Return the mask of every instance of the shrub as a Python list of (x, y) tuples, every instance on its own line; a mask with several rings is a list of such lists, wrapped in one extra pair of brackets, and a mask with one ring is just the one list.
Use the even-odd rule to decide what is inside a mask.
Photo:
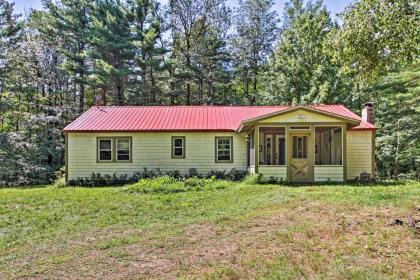
[(128, 187), (127, 191), (131, 193), (173, 193), (185, 191), (182, 183), (178, 180), (172, 177), (166, 176), (161, 176), (163, 177), (141, 179), (136, 183)]
[(261, 181), (262, 174), (252, 175), (253, 174), (249, 175), (248, 175), (244, 178), (243, 183), (245, 184), (252, 185), (260, 183)]
[(248, 171), (247, 170), (243, 170), (237, 169), (234, 168), (228, 172), (224, 171), (215, 171), (213, 170), (208, 173), (206, 177), (207, 178), (215, 177), (215, 178), (219, 179), (223, 179), (233, 181), (242, 181), (248, 175)]
[[(107, 174), (104, 175), (99, 173), (92, 173), (89, 178), (80, 177), (82, 178), (73, 179), (69, 181), (68, 185), (87, 186), (115, 186), (128, 184), (135, 183), (142, 179), (151, 179), (160, 177), (164, 176), (173, 178), (179, 180), (185, 180), (191, 178), (199, 179), (201, 176), (196, 176), (190, 177), (187, 175), (183, 177), (179, 171), (177, 170), (164, 173), (159, 169), (149, 170), (145, 168), (141, 171), (136, 172), (132, 175), (119, 175), (115, 174), (111, 175)], [(203, 178), (212, 179), (222, 179), (232, 181), (242, 181), (248, 173), (246, 170), (233, 169), (228, 172), (224, 171), (211, 171)], [(191, 180), (191, 183), (186, 184), (193, 184), (193, 180)]]

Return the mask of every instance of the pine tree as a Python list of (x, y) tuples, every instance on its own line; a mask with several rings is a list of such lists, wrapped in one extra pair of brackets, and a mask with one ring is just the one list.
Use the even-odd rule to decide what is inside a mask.
[(87, 56), (88, 46), (88, 37), (90, 33), (90, 20), (92, 7), (90, 0), (61, 0), (56, 2), (51, 0), (44, 0), (44, 5), (47, 11), (35, 11), (34, 18), (37, 22), (37, 29), (50, 39), (54, 38), (59, 45), (60, 51), (66, 58), (63, 63), (63, 67), (71, 75), (73, 80), (78, 86), (78, 97), (79, 101), (78, 108), (80, 114), (85, 109), (86, 87), (89, 81), (89, 68)]
[(133, 35), (133, 44), (136, 49), (134, 60), (134, 64), (138, 69), (135, 74), (140, 76), (140, 79), (134, 79), (133, 86), (134, 93), (132, 98), (130, 98), (131, 102), (137, 104), (156, 104), (158, 100), (158, 96), (164, 93), (161, 88), (162, 79), (167, 77), (162, 75), (166, 67), (164, 56), (166, 51), (161, 42), (163, 30), (163, 19), (161, 18), (159, 4), (153, 0), (133, 0), (128, 2), (130, 11), (131, 30)]
[[(170, 23), (172, 40), (171, 67), (172, 82), (171, 87), (176, 97), (186, 92), (186, 97), (180, 100), (188, 104), (204, 102), (205, 88), (207, 84), (211, 95), (217, 89), (213, 86), (216, 84), (215, 79), (219, 78), (223, 79), (224, 75), (222, 70), (226, 60), (224, 53), (225, 43), (225, 36), (226, 30), (222, 30), (222, 25), (225, 28), (229, 26), (229, 18), (228, 11), (225, 5), (225, 0), (171, 0), (169, 4)], [(209, 72), (212, 72), (209, 81), (204, 79)], [(209, 61), (213, 58), (213, 62)]]
[(133, 60), (135, 51), (131, 32), (127, 6), (119, 0), (96, 0), (93, 6), (92, 19), (92, 26), (89, 39), (92, 50), (90, 54), (94, 61), (92, 80), (94, 86), (101, 88), (104, 98), (108, 92), (113, 92), (113, 103), (116, 105), (123, 105), (125, 101), (125, 91), (128, 79), (133, 70)]
[(255, 104), (260, 94), (261, 82), (261, 78), (263, 74), (263, 70), (266, 65), (267, 59), (273, 50), (273, 45), (279, 35), (277, 13), (272, 11), (273, 1), (269, 0), (246, 0), (244, 1), (239, 1), (239, 8), (235, 17), (236, 32), (233, 42), (234, 64), (236, 80), (236, 88), (246, 99), (249, 104)]
[(14, 3), (10, 3), (6, 0), (0, 0), (0, 94), (2, 93), (5, 81), (6, 74), (9, 69), (9, 61), (7, 61), (7, 54), (15, 47), (17, 43), (20, 39), (22, 24), (19, 20), (20, 15), (14, 14)]
[(420, 156), (420, 126), (415, 124), (420, 124), (420, 63), (390, 73), (380, 79), (378, 83), (371, 87), (369, 91), (369, 95), (375, 102), (375, 106), (377, 125), (379, 128), (377, 132), (377, 153), (378, 169), (381, 177), (401, 178), (402, 177), (415, 178), (419, 179), (419, 173), (415, 174)]

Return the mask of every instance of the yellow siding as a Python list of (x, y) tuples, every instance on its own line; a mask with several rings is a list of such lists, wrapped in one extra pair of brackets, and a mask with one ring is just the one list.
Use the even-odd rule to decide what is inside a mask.
[(372, 156), (372, 152), (373, 131), (348, 131), (346, 140), (347, 142), (347, 180), (353, 180), (357, 177), (363, 172), (372, 173), (372, 162), (373, 164)]
[(274, 117), (263, 120), (262, 120), (258, 123), (278, 123), (282, 122), (287, 123), (316, 122), (322, 123), (329, 122), (337, 122), (341, 121), (339, 120), (338, 119), (320, 114), (310, 112), (303, 110), (297, 110), (283, 115), (275, 116)]
[(343, 166), (314, 166), (314, 178), (315, 182), (324, 182), (328, 181), (341, 182), (344, 180), (343, 170)]
[[(231, 170), (232, 168), (243, 169), (247, 169), (247, 143), (243, 135), (238, 135), (234, 133), (209, 133), (205, 132), (185, 133), (170, 133), (163, 132), (159, 133), (68, 133), (68, 169), (69, 181), (78, 177), (90, 177), (92, 172), (104, 174), (131, 174), (144, 168), (151, 169), (159, 168), (162, 172), (178, 170), (182, 173), (187, 173), (190, 168), (196, 168), (199, 173), (205, 174), (212, 170)], [(111, 137), (132, 136), (132, 163), (97, 163), (96, 148), (96, 141), (97, 137)], [(215, 136), (233, 136), (233, 163), (215, 163)], [(171, 136), (186, 136), (186, 145), (185, 158), (181, 159), (175, 159), (171, 158)]]
[(269, 178), (274, 178), (277, 180), (281, 180), (286, 181), (287, 179), (287, 167), (285, 166), (266, 166), (268, 165), (262, 166), (260, 164), (259, 169), (259, 173), (262, 174), (261, 176), (262, 181), (271, 179)]

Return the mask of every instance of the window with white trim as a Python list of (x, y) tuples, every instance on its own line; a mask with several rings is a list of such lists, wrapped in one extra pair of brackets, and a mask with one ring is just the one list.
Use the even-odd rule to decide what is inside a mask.
[(172, 137), (172, 157), (175, 158), (185, 158), (185, 137), (178, 136), (176, 137)]
[(216, 137), (216, 162), (227, 162), (229, 163), (233, 161), (232, 158), (232, 137)]
[(113, 160), (112, 155), (112, 139), (98, 139), (98, 160), (101, 161), (111, 161)]

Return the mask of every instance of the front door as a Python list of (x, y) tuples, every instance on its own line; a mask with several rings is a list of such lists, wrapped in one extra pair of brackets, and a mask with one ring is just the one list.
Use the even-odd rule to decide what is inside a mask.
[(309, 154), (309, 141), (310, 139), (309, 134), (292, 134), (290, 139), (291, 139), (291, 151), (290, 174), (290, 178), (291, 182), (311, 182), (311, 172)]

